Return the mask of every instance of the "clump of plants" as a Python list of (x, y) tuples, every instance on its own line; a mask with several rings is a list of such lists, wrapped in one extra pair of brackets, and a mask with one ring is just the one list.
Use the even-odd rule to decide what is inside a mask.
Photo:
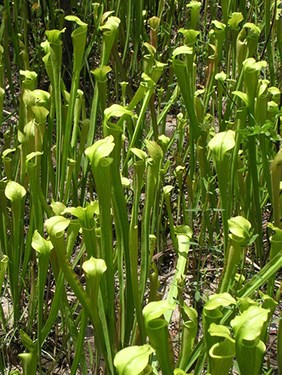
[[(73, 374), (201, 374), (222, 375), (236, 373), (243, 375), (282, 372), (281, 318), (279, 314), (280, 283), (279, 274), (282, 263), (280, 120), (281, 116), (281, 10), (278, 1), (233, 2), (229, 1), (127, 1), (74, 2), (34, 1), (5, 2), (1, 5), (2, 21), (0, 29), (0, 167), (0, 373), (5, 374), (39, 374), (63, 371)], [(275, 368), (271, 367), (266, 355), (270, 323), (277, 327)]]

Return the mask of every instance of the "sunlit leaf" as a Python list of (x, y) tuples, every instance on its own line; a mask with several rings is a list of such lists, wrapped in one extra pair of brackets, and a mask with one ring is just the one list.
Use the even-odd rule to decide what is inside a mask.
[(5, 195), (10, 201), (14, 202), (22, 200), (25, 196), (26, 195), (26, 191), (24, 187), (18, 183), (14, 181), (9, 181), (6, 186), (5, 191)]
[(98, 276), (98, 277), (102, 275), (107, 269), (107, 267), (105, 261), (102, 259), (97, 259), (93, 257), (90, 257), (89, 260), (85, 261), (82, 266), (83, 269), (87, 275), (93, 277)]
[(153, 348), (150, 345), (146, 344), (142, 346), (133, 346), (127, 347), (119, 351), (115, 356), (114, 361), (114, 365), (116, 368), (119, 375), (138, 375), (144, 370), (148, 363), (150, 355), (154, 352)]
[(105, 158), (109, 156), (113, 150), (115, 145), (113, 141), (114, 141), (114, 139), (112, 135), (110, 135), (103, 139), (96, 141), (93, 145), (89, 147), (85, 150), (85, 154), (87, 155), (91, 163), (93, 163), (94, 167), (98, 166), (101, 160), (101, 159)]
[(220, 294), (215, 294), (211, 295), (207, 301), (204, 306), (205, 310), (212, 310), (216, 309), (220, 307), (225, 307), (236, 304), (236, 300), (228, 293), (222, 293)]
[(45, 33), (47, 37), (49, 42), (52, 44), (62, 44), (61, 38), (61, 34), (65, 32), (66, 28), (61, 29), (63, 30), (55, 30), (57, 29), (50, 30), (46, 30)]
[(116, 104), (114, 104), (110, 107), (106, 108), (104, 112), (105, 118), (107, 120), (108, 120), (112, 117), (121, 117), (124, 115), (128, 115), (133, 117), (134, 115), (132, 111), (128, 110), (123, 106)]
[(77, 206), (79, 207), (68, 207), (64, 209), (61, 213), (63, 215), (68, 213), (80, 219), (80, 220), (84, 220), (86, 217), (91, 218), (92, 218), (94, 214), (98, 214), (99, 212), (99, 208), (98, 201), (93, 201), (95, 202), (92, 202), (85, 207)]
[(235, 216), (237, 217), (233, 217), (228, 220), (228, 226), (231, 233), (240, 238), (244, 239), (248, 239), (250, 236), (251, 224), (248, 220), (241, 216)]
[(208, 145), (215, 157), (216, 161), (221, 162), (225, 156), (225, 154), (235, 146), (235, 132), (231, 130), (226, 131), (218, 133), (212, 138)]
[(131, 148), (130, 151), (136, 156), (140, 159), (142, 160), (146, 160), (147, 156), (146, 152), (142, 150), (135, 148)]
[(239, 316), (237, 316), (231, 321), (231, 325), (233, 329), (235, 334), (236, 340), (244, 341), (256, 341), (260, 336), (263, 327), (265, 323), (268, 319), (268, 310), (255, 305), (251, 306), (246, 310)]
[(62, 216), (53, 216), (45, 221), (45, 226), (48, 233), (51, 237), (58, 238), (62, 236), (65, 230), (69, 225), (71, 221)]
[(167, 301), (168, 300), (163, 300), (159, 301), (154, 301), (147, 304), (143, 309), (143, 313), (146, 324), (147, 324), (152, 320), (156, 319), (162, 316), (166, 311), (170, 311), (174, 310), (174, 306)]
[(46, 255), (50, 253), (53, 248), (53, 246), (52, 242), (43, 238), (37, 230), (35, 230), (32, 239), (32, 246), (34, 250), (36, 250), (39, 254)]
[(228, 328), (228, 327), (221, 325), (216, 324), (212, 322), (208, 330), (209, 334), (212, 336), (220, 337), (225, 338), (231, 341), (235, 342), (235, 340), (230, 336), (230, 332)]
[(228, 25), (229, 25), (231, 29), (235, 30), (238, 29), (239, 24), (244, 18), (241, 12), (233, 12), (230, 16), (229, 20), (228, 21)]
[(248, 106), (249, 103), (247, 94), (241, 91), (233, 91), (232, 94), (237, 96)]
[(181, 47), (177, 47), (173, 52), (173, 59), (174, 59), (180, 55), (192, 55), (193, 53), (193, 49), (191, 47), (187, 46), (179, 46)]
[(224, 81), (225, 81), (227, 77), (225, 73), (223, 72), (219, 72), (221, 73), (217, 73), (215, 76), (215, 79), (223, 82)]

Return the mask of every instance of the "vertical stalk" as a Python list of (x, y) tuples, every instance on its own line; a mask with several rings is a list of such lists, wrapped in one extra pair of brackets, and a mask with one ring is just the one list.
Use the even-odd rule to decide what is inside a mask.
[(49, 263), (49, 256), (51, 251), (53, 247), (51, 241), (46, 240), (41, 236), (37, 230), (34, 233), (32, 240), (32, 246), (38, 254), (39, 261), (38, 262), (38, 280), (37, 284), (38, 292), (37, 290), (38, 298), (38, 306), (37, 329), (37, 354), (39, 365), (39, 370), (42, 374), (41, 354), (42, 340), (41, 332), (42, 332), (43, 319), (44, 297), (45, 287), (48, 269)]
[(64, 29), (60, 31), (56, 30), (46, 31), (48, 42), (43, 44), (43, 49), (45, 47), (46, 55), (43, 59), (45, 63), (48, 75), (51, 81), (52, 87), (54, 93), (53, 102), (55, 107), (56, 121), (56, 130), (57, 134), (56, 141), (56, 169), (55, 192), (55, 196), (58, 200), (60, 193), (60, 183), (62, 167), (63, 136), (64, 132), (64, 127), (62, 119), (62, 111), (61, 88), (61, 75), (62, 53), (62, 46), (61, 35), (64, 31)]
[(142, 304), (140, 303), (142, 299), (140, 295), (139, 286), (139, 282), (138, 278), (139, 274), (138, 267), (138, 257), (139, 239), (138, 233), (139, 219), (138, 221), (139, 204), (141, 193), (144, 184), (143, 179), (143, 175), (145, 170), (146, 156), (147, 156), (145, 152), (134, 148), (130, 150), (139, 158), (134, 164), (134, 183), (133, 187), (134, 191), (134, 199), (133, 203), (132, 214), (129, 231), (130, 262), (131, 264), (131, 274), (133, 293), (134, 302), (136, 311), (136, 316), (138, 324), (138, 328), (140, 333), (140, 339), (141, 343), (145, 343), (146, 338), (144, 322), (142, 314)]
[(85, 152), (90, 161), (98, 195), (100, 218), (101, 251), (102, 260), (104, 258), (107, 268), (105, 275), (104, 286), (105, 286), (103, 299), (109, 332), (110, 337), (111, 351), (113, 353), (116, 342), (115, 329), (115, 301), (114, 284), (113, 241), (112, 227), (111, 204), (111, 194), (112, 184), (116, 181), (112, 181), (111, 172), (111, 164), (114, 160), (109, 156), (115, 147), (112, 135), (105, 138), (94, 143), (92, 146), (87, 148)]
[[(134, 311), (131, 271), (129, 241), (129, 232), (128, 215), (124, 193), (121, 180), (120, 169), (122, 146), (122, 127), (126, 116), (133, 116), (132, 112), (128, 111), (123, 107), (118, 107), (121, 113), (111, 111), (111, 107), (105, 110), (104, 131), (105, 136), (110, 135), (113, 137), (115, 145), (112, 153), (113, 161), (111, 164), (111, 175), (113, 183), (112, 188), (112, 196), (113, 208), (117, 238), (117, 244), (120, 284), (121, 291), (120, 292), (121, 302), (125, 298), (124, 303), (120, 306), (122, 311), (121, 332), (121, 345), (128, 344), (133, 320), (133, 309)], [(110, 121), (110, 116), (117, 116), (122, 115), (117, 124), (115, 124)], [(123, 262), (125, 262), (125, 268), (126, 280), (124, 280), (124, 269)]]
[(153, 141), (146, 141), (146, 145), (149, 153), (151, 157), (148, 161), (146, 181), (146, 189), (145, 193), (146, 199), (143, 214), (141, 236), (141, 262), (140, 285), (140, 303), (142, 304), (143, 299), (149, 270), (150, 254), (149, 246), (150, 226), (152, 211), (154, 204), (156, 192), (156, 186), (157, 188), (163, 153), (161, 147)]
[(14, 325), (16, 325), (20, 317), (20, 310), (18, 307), (20, 304), (20, 298), (21, 290), (20, 286), (21, 264), (22, 260), (24, 239), (23, 234), (24, 226), (23, 219), (24, 217), (23, 212), (24, 198), (26, 194), (26, 191), (23, 186), (13, 181), (11, 181), (6, 184), (5, 193), (6, 197), (10, 200), (11, 204), (12, 222), (11, 230), (12, 234), (11, 247), (8, 248), (8, 256), (10, 260), (9, 267), (9, 278), (11, 287), (11, 291), (13, 302), (14, 310)]
[(67, 159), (69, 155), (69, 149), (71, 138), (71, 134), (73, 126), (73, 118), (78, 87), (79, 87), (80, 71), (81, 71), (84, 52), (86, 42), (87, 24), (81, 21), (78, 17), (74, 16), (67, 16), (66, 19), (67, 20), (76, 22), (78, 26), (72, 33), (73, 45), (73, 56), (74, 60), (73, 65), (72, 80), (70, 96), (67, 115), (66, 120), (64, 127), (64, 131), (62, 135), (62, 148), (61, 173), (59, 177), (60, 179), (60, 196), (62, 200), (64, 194), (65, 186), (65, 180), (67, 163)]
[(274, 61), (273, 50), (272, 35), (272, 31), (273, 25), (275, 21), (275, 17), (277, 9), (277, 0), (274, 1), (273, 13), (273, 17), (271, 17), (271, 12), (272, 4), (271, 0), (264, 0), (265, 20), (265, 39), (268, 58), (267, 60), (269, 65), (270, 79), (272, 85), (274, 85), (275, 79), (275, 72)]

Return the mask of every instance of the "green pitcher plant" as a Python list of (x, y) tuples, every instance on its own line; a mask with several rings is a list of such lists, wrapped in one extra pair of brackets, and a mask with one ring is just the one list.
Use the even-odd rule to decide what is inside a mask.
[(231, 336), (228, 327), (211, 323), (209, 330), (209, 334), (213, 337), (219, 337), (223, 338), (223, 341), (218, 342), (213, 345), (209, 351), (210, 362), (211, 364), (210, 369), (210, 373), (213, 374), (224, 375), (228, 375), (230, 369), (233, 363), (233, 359), (235, 355), (235, 340)]
[(208, 145), (211, 150), (217, 172), (218, 182), (221, 201), (222, 213), (222, 217), (224, 237), (224, 243), (225, 255), (227, 251), (228, 235), (228, 219), (230, 215), (232, 208), (231, 204), (232, 202), (232, 198), (230, 195), (230, 187), (229, 182), (231, 178), (226, 178), (226, 172), (229, 173), (229, 177), (231, 171), (228, 166), (230, 165), (230, 155), (235, 145), (235, 132), (231, 130), (226, 130), (228, 131), (218, 133), (212, 138)]
[(229, 230), (232, 234), (229, 234), (229, 245), (226, 253), (225, 264), (222, 278), (220, 284), (220, 293), (228, 292), (234, 280), (236, 269), (239, 265), (244, 259), (245, 255), (244, 254), (246, 246), (250, 244), (255, 239), (252, 235), (250, 222), (243, 217), (237, 216), (228, 220), (228, 224)]
[(145, 322), (146, 331), (152, 346), (156, 352), (156, 355), (158, 359), (159, 365), (163, 373), (172, 374), (174, 366), (173, 355), (171, 344), (169, 337), (168, 326), (168, 322), (164, 319), (162, 317), (163, 314), (174, 309), (174, 306), (170, 302), (166, 300), (151, 302), (143, 308), (143, 314)]

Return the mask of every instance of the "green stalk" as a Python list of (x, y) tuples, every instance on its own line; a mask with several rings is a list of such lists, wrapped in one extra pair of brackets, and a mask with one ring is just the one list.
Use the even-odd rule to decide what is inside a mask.
[(280, 314), (279, 325), (278, 329), (277, 346), (277, 352), (278, 370), (279, 374), (281, 374), (282, 372), (282, 320), (281, 311)]
[[(40, 337), (41, 345), (42, 346), (50, 333), (52, 329), (52, 328), (56, 321), (58, 316), (58, 312), (61, 304), (64, 285), (64, 275), (62, 270), (60, 270), (59, 274), (56, 275), (56, 270), (57, 269), (53, 268), (53, 271), (55, 275), (56, 281), (56, 286), (54, 295), (52, 301), (51, 307), (49, 311), (48, 312), (48, 317), (44, 325), (41, 330), (40, 335), (37, 337)], [(54, 267), (54, 261), (52, 265)]]
[[(231, 78), (234, 79), (236, 78), (236, 41), (238, 36), (239, 30), (239, 25), (243, 20), (246, 17), (243, 17), (242, 13), (237, 12), (233, 12), (235, 13), (232, 13), (228, 21), (228, 25), (230, 29), (231, 37), (231, 42), (230, 46), (229, 53), (232, 57), (232, 59)], [(230, 57), (229, 55), (229, 59), (230, 61)]]
[(4, 98), (5, 92), (3, 88), (1, 86), (0, 89), (0, 128), (3, 121), (3, 110)]
[[(250, 132), (248, 139), (248, 166), (250, 171), (252, 182), (253, 206), (253, 210), (251, 210), (251, 216), (255, 231), (258, 235), (257, 244), (257, 255), (262, 261), (263, 253), (262, 232), (261, 221), (262, 214), (261, 209), (259, 191), (258, 187), (259, 183), (257, 165), (256, 135), (251, 133), (255, 125), (255, 99), (257, 95), (258, 83), (258, 77), (262, 68), (266, 66), (265, 61), (256, 62), (253, 58), (245, 60), (243, 64), (243, 72), (245, 81), (246, 93), (246, 101), (248, 109)], [(240, 95), (244, 100), (244, 96)]]
[[(16, 16), (15, 18), (16, 12), (16, 11), (18, 7), (14, 5), (13, 8), (14, 12), (12, 12), (12, 8), (11, 10), (12, 4), (8, 1), (10, 0), (4, 0), (4, 20), (6, 21), (5, 30), (7, 34), (4, 39), (9, 40), (11, 39), (13, 45), (14, 51), (13, 58), (16, 65), (16, 66), (21, 67), (21, 63), (20, 52), (19, 43), (18, 24), (18, 20)], [(12, 87), (14, 87), (13, 83), (12, 82)], [(13, 18), (12, 20), (12, 15), (14, 16)]]
[(5, 191), (6, 181), (0, 180), (0, 252), (1, 256), (3, 254), (7, 256), (9, 251), (8, 248), (8, 234), (7, 236), (8, 230), (8, 221), (9, 223), (8, 217), (7, 200), (5, 195)]
[(215, 75), (215, 80), (217, 81), (218, 99), (218, 114), (219, 130), (221, 131), (225, 131), (226, 129), (226, 125), (223, 120), (222, 118), (223, 110), (223, 90), (225, 85), (226, 79), (226, 74), (222, 72)]
[(174, 226), (173, 223), (173, 217), (171, 207), (171, 194), (170, 194), (173, 189), (173, 186), (169, 185), (168, 185), (163, 188), (163, 193), (166, 206), (169, 224), (170, 232), (170, 234), (175, 251), (178, 249), (178, 244)]
[[(112, 48), (116, 38), (120, 21), (117, 17), (110, 16), (104, 24), (99, 28), (103, 32), (102, 37), (103, 37), (102, 56), (100, 64), (100, 69), (108, 65), (109, 60)], [(93, 97), (91, 109), (90, 121), (90, 125), (86, 145), (90, 146), (94, 141), (96, 130), (96, 124), (98, 112), (99, 94), (98, 86), (96, 83)], [(84, 171), (86, 174), (87, 166), (87, 161), (84, 167)]]
[(231, 205), (230, 213), (232, 213), (233, 207), (235, 202), (239, 200), (241, 195), (239, 189), (236, 189), (238, 179), (238, 172), (239, 164), (238, 166), (239, 161), (238, 159), (240, 147), (241, 147), (242, 140), (242, 136), (241, 131), (245, 128), (246, 124), (247, 114), (247, 110), (248, 109), (244, 108), (237, 111), (237, 115), (236, 122), (237, 124), (235, 138), (235, 145), (231, 163), (230, 186), (230, 199), (232, 200)]
[(134, 5), (134, 1), (132, 4), (132, 0), (128, 0), (127, 4), (126, 21), (126, 35), (125, 40), (123, 53), (122, 58), (122, 62), (124, 65), (126, 57), (128, 54), (128, 49), (130, 37), (130, 33), (132, 25), (132, 9)]
[(219, 133), (215, 135), (209, 143), (209, 148), (211, 149), (215, 163), (217, 173), (218, 183), (220, 194), (221, 205), (224, 237), (224, 249), (225, 255), (227, 254), (228, 238), (228, 219), (230, 216), (230, 212), (232, 200), (229, 189), (230, 179), (230, 175), (226, 173), (229, 169), (230, 161), (230, 150), (234, 149), (235, 143), (235, 132), (230, 130)]
[(37, 286), (38, 302), (37, 332), (37, 355), (39, 364), (39, 368), (40, 374), (42, 371), (41, 356), (42, 338), (41, 336), (43, 319), (44, 297), (46, 281), (49, 264), (49, 259), (50, 253), (53, 248), (51, 241), (47, 241), (41, 236), (37, 230), (34, 233), (32, 240), (32, 246), (38, 254), (38, 282)]
[[(175, 49), (173, 53), (173, 66), (177, 79), (187, 112), (189, 117), (190, 123), (191, 134), (196, 143), (200, 134), (200, 129), (195, 110), (194, 103), (194, 95), (192, 86), (193, 66), (193, 49), (187, 46), (183, 46)], [(183, 53), (187, 58), (188, 64), (176, 58)]]
[[(173, 67), (183, 99), (186, 110), (188, 115), (189, 121), (189, 139), (190, 161), (190, 174), (191, 182), (194, 178), (195, 168), (196, 164), (195, 159), (195, 145), (200, 137), (201, 131), (199, 123), (196, 114), (194, 102), (194, 90), (193, 85), (192, 78), (194, 74), (193, 67), (193, 48), (187, 46), (183, 46), (175, 49), (173, 53)], [(180, 60), (176, 57), (183, 54), (186, 58), (186, 62)], [(187, 150), (188, 153), (188, 147)]]
[(263, 247), (262, 238), (263, 240), (262, 232), (262, 228), (261, 224), (262, 216), (260, 201), (259, 192), (258, 185), (259, 187), (259, 181), (258, 177), (257, 164), (256, 162), (257, 158), (256, 143), (255, 136), (250, 135), (248, 141), (248, 161), (249, 169), (251, 173), (252, 181), (252, 191), (254, 202), (254, 206), (251, 212), (252, 220), (256, 233), (258, 233), (257, 248), (257, 255), (261, 261), (262, 260), (263, 254)]
[[(105, 13), (103, 20), (107, 22), (98, 28), (103, 32), (102, 36), (103, 40), (102, 49), (102, 55), (100, 63), (100, 68), (102, 69), (108, 65), (109, 60), (112, 48), (116, 39), (117, 34), (120, 21), (119, 18), (111, 16), (108, 18), (109, 14)], [(87, 136), (86, 146), (90, 146), (94, 141), (95, 136), (96, 132), (96, 125), (98, 113), (99, 97), (99, 93), (98, 84), (96, 83), (93, 97), (92, 101), (89, 128)], [(86, 175), (88, 168), (88, 160), (85, 158), (83, 166), (84, 177), (82, 184), (82, 190), (85, 191), (86, 181)], [(102, 104), (104, 100), (102, 97)], [(84, 197), (83, 192), (82, 197), (83, 199)]]
[(84, 52), (86, 42), (87, 24), (81, 21), (78, 17), (74, 16), (67, 16), (65, 20), (76, 22), (78, 26), (72, 33), (73, 47), (73, 58), (74, 60), (73, 65), (72, 80), (70, 96), (67, 115), (66, 120), (64, 127), (64, 131), (62, 141), (62, 157), (61, 164), (60, 187), (60, 197), (62, 198), (64, 194), (65, 186), (65, 179), (66, 173), (67, 159), (69, 155), (69, 149), (71, 138), (71, 134), (73, 126), (73, 119), (76, 99), (77, 97), (77, 91), (79, 86), (80, 72), (81, 71)]
[(61, 75), (62, 53), (62, 47), (61, 34), (65, 31), (64, 30), (54, 30), (46, 31), (46, 34), (48, 41), (44, 42), (41, 44), (44, 49), (46, 54), (43, 59), (49, 78), (51, 81), (52, 87), (54, 94), (53, 100), (55, 108), (56, 120), (56, 170), (55, 193), (56, 200), (58, 199), (60, 191), (60, 182), (62, 170), (62, 163), (63, 139), (64, 127), (62, 119), (62, 111), (61, 88)]
[(55, 189), (55, 175), (52, 163), (52, 159), (53, 153), (49, 153), (53, 146), (53, 136), (54, 126), (55, 108), (54, 101), (50, 99), (50, 105), (49, 103), (50, 110), (49, 115), (47, 121), (47, 126), (43, 142), (43, 149), (42, 147), (43, 154), (41, 158), (41, 172), (42, 170), (41, 180), (42, 194), (45, 201), (47, 196), (49, 195), (50, 188), (54, 197)]
[(271, 165), (271, 173), (272, 191), (273, 203), (272, 201), (273, 212), (273, 216), (274, 226), (280, 228), (282, 228), (281, 221), (281, 211), (280, 190), (280, 185), (282, 173), (282, 148), (280, 148)]
[(234, 281), (236, 270), (240, 263), (244, 258), (244, 252), (245, 248), (249, 243), (251, 236), (251, 226), (250, 222), (241, 216), (237, 216), (232, 218), (228, 220), (228, 226), (231, 233), (229, 236), (229, 246), (228, 250), (225, 254), (225, 261), (223, 275), (220, 284), (219, 293), (229, 292), (229, 291)]
[(138, 52), (140, 52), (139, 42), (140, 38), (143, 34), (144, 24), (143, 25), (144, 19), (143, 14), (144, 4), (144, 0), (139, 0), (141, 1), (133, 2), (133, 19), (136, 20), (133, 31), (133, 51), (134, 51), (130, 66), (130, 70), (134, 72), (137, 68), (137, 64)]
[[(282, 229), (271, 225), (270, 223), (268, 226), (275, 231), (270, 238), (270, 249), (269, 260), (272, 260), (279, 252), (281, 248), (282, 244)], [(273, 277), (268, 280), (267, 293), (270, 297), (273, 297), (274, 295), (275, 275)]]
[(12, 221), (12, 225), (11, 230), (12, 234), (11, 247), (8, 248), (8, 256), (10, 260), (9, 267), (9, 278), (11, 287), (11, 291), (14, 309), (14, 324), (16, 325), (20, 317), (20, 310), (18, 307), (20, 304), (20, 297), (21, 291), (20, 284), (21, 266), (22, 260), (24, 239), (23, 234), (24, 223), (23, 220), (24, 216), (23, 214), (24, 198), (26, 194), (26, 191), (23, 186), (13, 181), (7, 183), (5, 190), (5, 194), (7, 198), (11, 203)]
[(273, 276), (277, 273), (282, 266), (282, 251), (280, 251), (277, 255), (266, 264), (255, 276), (246, 283), (242, 289), (238, 292), (237, 297), (240, 298), (247, 297), (249, 296), (257, 290), (263, 285)]
[(31, 216), (33, 217), (34, 221), (35, 228), (37, 228), (41, 233), (43, 230), (43, 212), (41, 204), (39, 197), (39, 191), (41, 189), (38, 183), (40, 179), (40, 157), (42, 154), (42, 152), (33, 152), (27, 156), (26, 161), (28, 174), (30, 183), (30, 187), (32, 199), (32, 212)]
[[(132, 148), (138, 146), (136, 145), (137, 141), (140, 137), (141, 132), (144, 125), (144, 120), (149, 103), (154, 91), (155, 85), (154, 81), (149, 77), (144, 74), (143, 77), (144, 78), (147, 90), (143, 100), (142, 106), (140, 110), (133, 134), (128, 148), (129, 150)], [(127, 165), (130, 155), (128, 152), (127, 154), (124, 161), (123, 168), (123, 172), (125, 171), (124, 170)], [(141, 92), (139, 94), (137, 90), (138, 98), (137, 95), (132, 99), (136, 98), (139, 102)], [(133, 109), (132, 107), (133, 103), (133, 100), (128, 108)], [(141, 90), (143, 92), (142, 88)]]
[(29, 101), (30, 95), (29, 91), (31, 91), (35, 89), (37, 85), (37, 73), (33, 71), (25, 70), (20, 70), (21, 80), (22, 78), (21, 85), (21, 92), (19, 112), (19, 130), (23, 132), (24, 128), (24, 127), (28, 122), (32, 120), (34, 116), (31, 110), (31, 106)]
[[(4, 72), (3, 57), (4, 49), (1, 44), (0, 45), (0, 127), (1, 127), (3, 120), (3, 108), (5, 91), (4, 88)], [(0, 39), (0, 43), (1, 43), (1, 37)]]
[(79, 88), (77, 91), (77, 95), (74, 107), (73, 122), (73, 129), (71, 139), (71, 147), (73, 151), (73, 158), (76, 153), (75, 146), (77, 145), (78, 141), (77, 141), (79, 130), (79, 122), (82, 111), (82, 120), (86, 119), (84, 117), (85, 101), (84, 93)]
[[(280, 61), (281, 63), (282, 59), (282, 35), (281, 37), (282, 31), (282, 18), (280, 14), (280, 16), (277, 20), (276, 18), (276, 28), (277, 44), (277, 48), (279, 53)], [(281, 70), (281, 67), (280, 68)]]
[[(100, 319), (101, 313), (99, 310), (103, 309), (103, 303), (99, 297), (100, 287), (100, 281), (107, 269), (105, 261), (101, 259), (96, 259), (91, 256), (88, 261), (84, 262), (82, 266), (84, 271), (86, 275), (86, 287), (89, 298), (90, 304), (91, 302), (90, 308), (92, 312), (94, 329), (95, 329), (95, 337), (98, 343), (98, 346), (102, 353), (106, 354), (107, 364), (109, 367), (110, 373), (113, 374), (113, 361), (111, 349), (112, 343), (110, 342), (110, 338), (108, 330), (109, 324), (106, 320), (107, 326), (102, 326)], [(101, 318), (103, 323), (106, 319)]]
[[(176, 271), (171, 283), (168, 293), (167, 297), (167, 301), (172, 304), (177, 300), (180, 293), (179, 289), (181, 280), (185, 277), (185, 270), (186, 270), (188, 254), (190, 246), (190, 242), (192, 235), (192, 230), (188, 226), (179, 226), (175, 228), (178, 244), (177, 250), (178, 256), (176, 267)], [(172, 313), (171, 311), (167, 311), (164, 315), (166, 321), (169, 323), (171, 319)]]
[(98, 195), (100, 218), (101, 250), (102, 259), (105, 260), (107, 268), (105, 281), (104, 300), (105, 310), (108, 326), (112, 353), (115, 346), (115, 303), (114, 280), (113, 248), (111, 206), (111, 190), (112, 186), (111, 173), (111, 164), (113, 159), (109, 157), (115, 146), (112, 135), (105, 138), (94, 143), (91, 147), (87, 148), (85, 152), (90, 161)]
[[(116, 106), (114, 110), (113, 106), (105, 110), (105, 115), (103, 127), (105, 136), (110, 135), (113, 137), (115, 146), (112, 153), (113, 161), (111, 164), (111, 177), (113, 182), (112, 187), (112, 198), (115, 223), (117, 239), (118, 263), (120, 283), (121, 293), (120, 292), (121, 302), (125, 298), (124, 303), (120, 306), (122, 310), (121, 333), (121, 345), (128, 344), (133, 321), (133, 312), (134, 310), (131, 271), (129, 241), (129, 230), (128, 215), (122, 182), (121, 183), (120, 167), (122, 147), (122, 132), (123, 122), (126, 116), (132, 116), (134, 114), (122, 107)], [(110, 121), (112, 117), (121, 117), (116, 125)], [(126, 281), (124, 284), (124, 271), (123, 262), (125, 262), (125, 267)]]
[(275, 16), (277, 9), (277, 0), (274, 1), (273, 13), (273, 17), (271, 17), (271, 12), (272, 4), (271, 0), (264, 0), (265, 20), (265, 37), (268, 59), (267, 59), (269, 64), (270, 78), (271, 84), (274, 85), (275, 79), (274, 57), (273, 54), (272, 31), (273, 25), (274, 24)]
[(1, 255), (0, 264), (0, 296), (1, 298), (2, 290), (2, 286), (4, 279), (7, 267), (8, 267), (9, 257), (8, 259), (7, 255)]
[[(73, 360), (71, 368), (71, 375), (76, 375), (78, 371), (79, 362), (80, 364), (81, 362), (81, 367), (83, 367), (81, 361), (82, 363), (81, 357), (84, 357), (84, 352), (83, 352), (85, 341), (85, 336), (88, 322), (86, 313), (83, 310), (81, 313), (81, 320), (77, 339), (76, 346), (75, 354)], [(86, 372), (86, 369), (84, 369), (84, 372)]]
[(63, 200), (66, 204), (68, 201), (70, 196), (71, 184), (75, 168), (76, 164), (76, 162), (74, 159), (68, 158), (67, 161), (68, 165), (67, 166), (66, 174), (64, 184), (64, 198)]
[(159, 176), (161, 165), (161, 161), (163, 157), (163, 153), (161, 148), (156, 142), (152, 141), (146, 141), (146, 145), (151, 159), (148, 160), (146, 182), (146, 189), (145, 194), (146, 198), (143, 213), (142, 225), (141, 234), (141, 261), (140, 284), (140, 303), (142, 304), (143, 299), (149, 270), (150, 254), (149, 247), (150, 225), (152, 213), (152, 209), (154, 205), (155, 197), (156, 193), (156, 188), (158, 184)]
[(143, 177), (145, 169), (146, 158), (147, 156), (144, 151), (132, 148), (131, 151), (135, 154), (138, 159), (134, 164), (134, 181), (133, 183), (134, 197), (131, 220), (129, 230), (129, 243), (130, 253), (131, 275), (133, 293), (134, 303), (136, 311), (136, 316), (138, 324), (138, 328), (140, 333), (140, 339), (141, 343), (145, 343), (146, 338), (144, 322), (142, 314), (142, 310), (141, 297), (139, 294), (139, 283), (138, 278), (139, 274), (138, 267), (138, 251), (139, 245), (138, 230), (139, 222), (138, 218), (139, 206), (140, 198), (142, 189), (144, 185)]
[(204, 113), (207, 113), (208, 104), (211, 96), (214, 90), (214, 84), (215, 76), (220, 66), (222, 55), (222, 48), (224, 41), (227, 43), (226, 33), (227, 35), (226, 25), (220, 22), (216, 21), (212, 21), (214, 28), (210, 31), (209, 35), (215, 39), (214, 41), (215, 45), (211, 45), (215, 48), (214, 54), (209, 56), (210, 63), (208, 80), (207, 87), (205, 91), (204, 104)]
[(101, 68), (97, 68), (93, 71), (91, 72), (94, 74), (97, 86), (98, 86), (99, 102), (101, 113), (104, 113), (107, 103), (107, 75), (112, 69), (108, 66), (102, 66)]
[[(168, 167), (167, 167), (169, 164), (168, 160), (167, 162), (160, 171), (159, 174), (155, 191), (154, 203), (153, 207), (151, 225), (151, 234), (156, 234), (157, 238), (161, 240), (160, 232), (159, 230), (161, 226), (160, 218), (161, 216), (161, 212), (163, 205), (163, 193), (162, 191), (163, 179)], [(161, 148), (163, 152), (163, 156), (165, 155), (167, 149), (168, 141), (169, 143), (169, 138), (163, 135), (158, 138), (158, 143)], [(160, 165), (162, 166), (163, 162), (163, 157), (162, 157), (160, 161)], [(158, 249), (159, 251), (159, 246)]]

